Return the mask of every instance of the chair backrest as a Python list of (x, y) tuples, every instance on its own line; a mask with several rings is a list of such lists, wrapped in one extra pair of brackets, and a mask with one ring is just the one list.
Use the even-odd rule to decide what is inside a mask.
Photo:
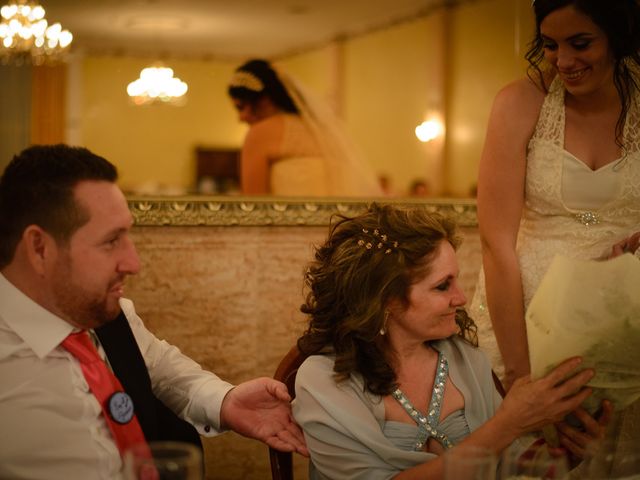
[[(274, 375), (275, 379), (280, 381), (285, 384), (292, 399), (295, 398), (295, 380), (298, 369), (304, 360), (304, 357), (295, 345), (283, 358), (279, 364)], [(289, 452), (280, 452), (274, 449), (269, 448), (271, 471), (273, 480), (293, 480), (293, 455)]]
[(496, 373), (492, 369), (492, 375), (494, 384), (496, 389), (503, 399), (505, 397), (506, 393), (506, 391), (501, 381)]

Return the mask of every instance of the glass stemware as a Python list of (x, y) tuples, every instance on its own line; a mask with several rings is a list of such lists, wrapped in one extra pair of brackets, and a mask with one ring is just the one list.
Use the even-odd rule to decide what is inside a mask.
[(459, 445), (447, 451), (444, 455), (444, 480), (496, 480), (496, 473), (497, 457), (493, 451), (485, 448), (472, 446)]

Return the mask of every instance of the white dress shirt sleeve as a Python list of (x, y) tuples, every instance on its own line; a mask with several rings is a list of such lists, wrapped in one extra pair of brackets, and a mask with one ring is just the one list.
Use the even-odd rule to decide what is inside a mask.
[(120, 303), (124, 313), (128, 320), (146, 364), (151, 380), (154, 393), (163, 403), (183, 419), (194, 425), (201, 435), (214, 436), (222, 431), (220, 423), (220, 411), (224, 397), (234, 386), (222, 380), (213, 373), (203, 370), (200, 365), (185, 355), (176, 347), (154, 336), (144, 325), (140, 317), (136, 314), (133, 302), (123, 298)]

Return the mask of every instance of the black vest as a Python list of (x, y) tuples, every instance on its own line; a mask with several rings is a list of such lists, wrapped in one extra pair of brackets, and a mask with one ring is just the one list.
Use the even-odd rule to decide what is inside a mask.
[(150, 378), (143, 358), (125, 315), (122, 311), (115, 320), (95, 330), (101, 344), (105, 351), (112, 369), (126, 391), (131, 397), (133, 401), (136, 415), (147, 441), (177, 441), (188, 442), (202, 448), (199, 434), (192, 425), (181, 419), (160, 401), (153, 393)]

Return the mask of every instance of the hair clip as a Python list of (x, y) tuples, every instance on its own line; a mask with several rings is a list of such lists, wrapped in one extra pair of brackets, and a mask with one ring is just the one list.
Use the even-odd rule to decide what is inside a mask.
[(262, 81), (256, 76), (253, 73), (241, 70), (234, 72), (229, 85), (231, 87), (238, 87), (245, 88), (251, 91), (260, 92), (264, 89), (264, 85)]
[(364, 228), (361, 230), (366, 237), (358, 239), (357, 245), (365, 248), (368, 250), (372, 250), (375, 245), (377, 250), (383, 251), (386, 255), (390, 253), (399, 246), (399, 241), (390, 241), (387, 234), (381, 232), (378, 228), (374, 229), (371, 235), (375, 238), (369, 237), (369, 230)]

